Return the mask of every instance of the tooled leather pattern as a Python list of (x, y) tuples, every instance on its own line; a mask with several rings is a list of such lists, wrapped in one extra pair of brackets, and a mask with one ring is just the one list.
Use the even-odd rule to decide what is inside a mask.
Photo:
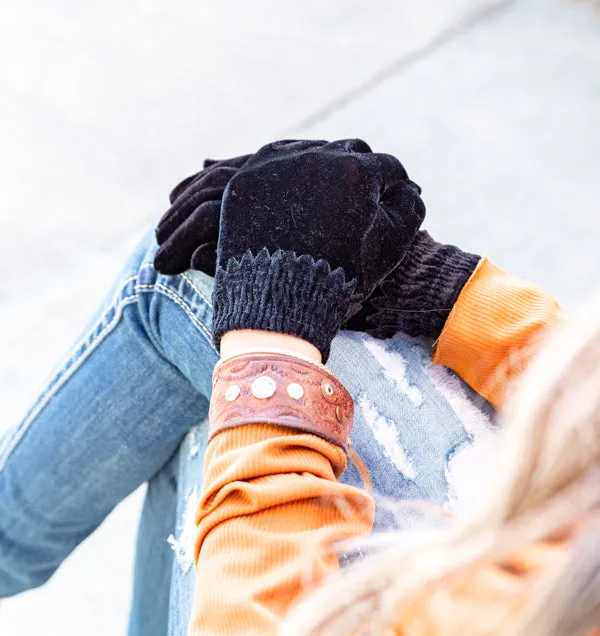
[[(210, 412), (211, 438), (224, 429), (255, 423), (265, 423), (279, 425), (315, 434), (336, 444), (347, 452), (347, 441), (353, 425), (354, 406), (351, 396), (337, 379), (316, 365), (288, 356), (276, 354), (250, 354), (231, 359), (216, 369), (213, 379), (213, 389)], [(251, 389), (253, 381), (262, 376), (268, 376), (276, 382), (276, 391), (271, 397), (260, 399), (254, 396)], [(290, 383), (298, 383), (305, 393), (298, 400), (291, 397), (287, 390)], [(225, 397), (227, 389), (236, 384), (241, 390), (236, 399), (229, 401)], [(333, 395), (329, 395), (322, 389), (324, 381), (334, 387)]]

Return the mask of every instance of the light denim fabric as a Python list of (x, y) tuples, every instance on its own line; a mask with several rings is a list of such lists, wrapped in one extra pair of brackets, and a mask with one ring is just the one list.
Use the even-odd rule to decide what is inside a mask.
[[(187, 632), (195, 579), (193, 563), (194, 511), (202, 484), (212, 372), (218, 357), (210, 335), (212, 278), (193, 271), (177, 276), (160, 276), (151, 265), (156, 248), (153, 234), (148, 234), (136, 249), (97, 316), (55, 374), (24, 420), (0, 439), (0, 599), (43, 584), (80, 542), (93, 532), (116, 505), (141, 484), (148, 482), (137, 542), (133, 600), (129, 628), (129, 636), (179, 636)], [(343, 331), (334, 341), (329, 365), (355, 399), (355, 421), (351, 443), (370, 473), (377, 505), (375, 529), (385, 529), (402, 523), (397, 501), (422, 500), (444, 505), (458, 496), (452, 489), (452, 464), (457, 454), (472, 446), (474, 436), (493, 435), (490, 408), (445, 368), (432, 366), (428, 347), (401, 334), (384, 342), (362, 334)], [(363, 482), (355, 465), (350, 463), (342, 481), (361, 487)]]

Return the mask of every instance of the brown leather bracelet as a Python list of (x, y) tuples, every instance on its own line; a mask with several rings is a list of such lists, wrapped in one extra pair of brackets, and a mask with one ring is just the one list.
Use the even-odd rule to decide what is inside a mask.
[(239, 356), (225, 361), (214, 372), (210, 412), (211, 432), (209, 440), (223, 430), (248, 424), (265, 423), (279, 425), (317, 435), (339, 446), (347, 453), (347, 441), (353, 425), (354, 407), (351, 396), (340, 382), (323, 367), (294, 357), (273, 353), (258, 353)]

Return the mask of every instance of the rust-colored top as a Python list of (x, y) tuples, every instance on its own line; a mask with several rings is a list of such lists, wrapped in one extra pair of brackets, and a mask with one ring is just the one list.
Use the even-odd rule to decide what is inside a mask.
[[(316, 435), (272, 424), (252, 424), (221, 431), (210, 443), (206, 451), (203, 493), (197, 509), (197, 579), (190, 629), (190, 635), (274, 634), (293, 603), (322, 579), (339, 568), (332, 542), (371, 532), (374, 508), (372, 497), (364, 491), (339, 483), (335, 478), (345, 470), (346, 456), (340, 447)], [(457, 300), (437, 345), (434, 361), (451, 367), (476, 390), (498, 407), (502, 402), (508, 385), (518, 374), (539, 345), (544, 331), (559, 321), (559, 307), (549, 294), (503, 272), (484, 258)], [(518, 602), (514, 587), (504, 587), (506, 572), (493, 569), (478, 575), (476, 602), (461, 605), (465, 612), (457, 615), (456, 622), (442, 621), (426, 598), (415, 604), (399, 620), (397, 633), (413, 636), (452, 636), (465, 633), (476, 634), (476, 617), (469, 618), (469, 611), (497, 611), (498, 604), (508, 609)], [(464, 599), (473, 593), (467, 579), (452, 580), (456, 590), (466, 589)], [(557, 552), (551, 547), (545, 553), (548, 558)]]

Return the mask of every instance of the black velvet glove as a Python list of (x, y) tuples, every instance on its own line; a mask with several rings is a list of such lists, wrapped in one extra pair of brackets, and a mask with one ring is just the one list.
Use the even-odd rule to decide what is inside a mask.
[[(368, 145), (360, 140), (343, 140), (331, 143), (323, 141), (286, 141), (269, 144), (252, 156), (229, 182), (223, 196), (214, 293), (213, 335), (217, 346), (223, 333), (236, 329), (258, 329), (290, 334), (311, 341), (327, 359), (331, 340), (337, 332), (343, 319), (360, 308), (360, 304), (400, 262), (423, 221), (425, 208), (416, 185), (411, 182), (399, 161), (391, 155), (372, 153)], [(195, 239), (200, 245), (208, 242), (201, 230)], [(211, 229), (204, 232), (212, 237)]]
[[(159, 248), (155, 256), (155, 268), (163, 274), (178, 274), (190, 268), (201, 270), (211, 275), (215, 274), (216, 252), (219, 228), (221, 201), (224, 189), (230, 180), (247, 161), (251, 155), (245, 155), (220, 161), (205, 159), (203, 170), (185, 179), (172, 190), (170, 197), (171, 206), (159, 222), (156, 231), (156, 236)], [(201, 235), (202, 243), (198, 240)]]
[[(388, 338), (401, 331), (415, 337), (438, 338), (450, 312), (464, 286), (480, 260), (479, 256), (467, 253), (454, 246), (439, 244), (425, 231), (419, 231), (403, 262), (377, 288), (358, 313), (351, 317), (343, 326), (348, 329), (368, 332), (379, 338)], [(172, 191), (170, 198), (172, 206), (162, 219), (156, 234), (162, 247), (157, 254), (156, 268), (164, 273), (178, 273), (192, 267), (214, 276), (216, 264), (216, 239), (205, 245), (198, 245), (197, 236), (189, 232), (175, 232), (191, 216), (195, 217), (193, 222), (196, 227), (203, 222), (212, 226), (213, 236), (217, 236), (220, 217), (220, 203), (224, 189), (231, 178), (251, 155), (246, 155), (220, 161), (206, 160), (203, 171), (184, 180)], [(178, 271), (163, 271), (162, 262), (172, 262), (179, 252)], [(204, 178), (212, 166), (219, 168), (230, 168), (209, 179)], [(219, 205), (194, 205), (194, 201), (209, 201), (212, 197)], [(215, 207), (219, 207), (219, 214), (215, 214)], [(185, 263), (186, 255), (190, 260)]]
[(351, 319), (346, 327), (358, 331), (367, 331), (378, 338), (388, 338), (399, 332), (403, 332), (411, 336), (438, 339), (447, 319), (461, 291), (481, 260), (479, 256), (467, 253), (454, 246), (437, 243), (426, 231), (419, 231), (403, 261), (378, 287), (359, 313)]

